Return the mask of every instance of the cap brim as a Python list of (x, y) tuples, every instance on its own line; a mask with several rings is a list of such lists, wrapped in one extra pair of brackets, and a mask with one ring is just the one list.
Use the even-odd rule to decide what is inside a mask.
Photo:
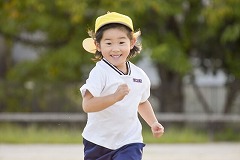
[(90, 53), (96, 53), (96, 48), (93, 38), (87, 38), (83, 40), (82, 45), (85, 50)]

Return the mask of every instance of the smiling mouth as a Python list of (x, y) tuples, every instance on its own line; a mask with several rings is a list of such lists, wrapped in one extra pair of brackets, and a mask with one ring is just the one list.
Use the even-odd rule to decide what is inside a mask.
[(122, 54), (118, 55), (111, 55), (112, 58), (117, 58), (121, 57)]

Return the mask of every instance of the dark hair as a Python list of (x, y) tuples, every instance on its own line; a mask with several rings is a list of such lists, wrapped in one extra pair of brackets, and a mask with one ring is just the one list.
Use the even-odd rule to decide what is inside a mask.
[[(123, 29), (127, 31), (127, 35), (130, 40), (132, 40), (134, 37), (134, 33), (131, 29), (126, 26), (122, 24), (116, 23), (109, 23), (111, 24), (107, 24), (98, 29), (98, 32), (97, 30), (96, 34), (91, 30), (88, 31), (89, 36), (93, 38), (97, 43), (101, 43), (100, 42), (103, 36), (104, 31), (105, 31), (111, 28), (116, 28)], [(134, 46), (130, 51), (130, 53), (128, 57), (127, 58), (128, 60), (133, 57), (134, 57), (138, 54), (139, 54), (142, 48), (141, 43), (137, 42)], [(94, 55), (93, 61), (99, 61), (103, 58), (102, 53), (97, 50), (96, 49), (96, 53)]]

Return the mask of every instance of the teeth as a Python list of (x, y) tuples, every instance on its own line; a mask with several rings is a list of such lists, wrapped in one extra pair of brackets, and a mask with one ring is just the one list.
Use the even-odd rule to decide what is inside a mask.
[(121, 56), (119, 55), (112, 55), (113, 58), (119, 58)]

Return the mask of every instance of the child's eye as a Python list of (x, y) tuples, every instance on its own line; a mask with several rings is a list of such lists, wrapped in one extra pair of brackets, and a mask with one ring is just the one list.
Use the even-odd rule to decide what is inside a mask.
[(126, 42), (120, 42), (120, 44), (124, 44)]
[(107, 45), (111, 45), (111, 43), (106, 43)]

